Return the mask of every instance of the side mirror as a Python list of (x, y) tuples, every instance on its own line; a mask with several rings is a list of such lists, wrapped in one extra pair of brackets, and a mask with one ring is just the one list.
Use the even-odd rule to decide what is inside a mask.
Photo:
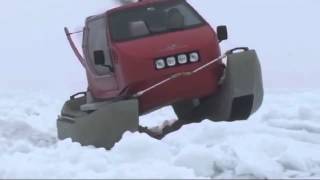
[(102, 66), (108, 68), (110, 72), (114, 72), (114, 70), (112, 66), (110, 65), (106, 65), (104, 52), (101, 50), (97, 50), (99, 51), (94, 51), (94, 61), (95, 65)]
[(217, 34), (219, 42), (221, 42), (228, 39), (228, 33), (227, 26), (218, 26), (217, 29)]

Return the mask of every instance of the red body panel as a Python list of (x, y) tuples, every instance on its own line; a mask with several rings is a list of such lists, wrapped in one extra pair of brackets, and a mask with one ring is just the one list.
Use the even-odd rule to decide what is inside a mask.
[[(181, 72), (191, 71), (205, 64), (221, 55), (219, 44), (215, 33), (207, 23), (205, 25), (185, 30), (173, 32), (122, 42), (109, 42), (112, 50), (113, 58), (113, 62), (115, 70), (114, 76), (104, 76), (100, 77), (87, 72), (88, 77), (89, 89), (96, 98), (101, 99), (107, 99), (117, 97), (121, 95), (131, 95), (139, 91), (143, 90), (176, 73)], [(173, 103), (182, 100), (197, 98), (207, 96), (216, 92), (218, 87), (218, 83), (223, 71), (223, 67), (222, 63), (217, 63), (203, 71), (189, 77), (178, 78), (151, 91), (139, 98), (140, 112), (142, 114), (150, 111)], [(166, 57), (183, 53), (187, 53), (195, 51), (200, 52), (201, 62), (179, 66), (156, 71), (154, 63), (157, 58)], [(151, 0), (133, 4), (123, 8), (129, 8), (145, 3), (152, 3), (160, 0)], [(115, 11), (116, 9), (108, 12)]]

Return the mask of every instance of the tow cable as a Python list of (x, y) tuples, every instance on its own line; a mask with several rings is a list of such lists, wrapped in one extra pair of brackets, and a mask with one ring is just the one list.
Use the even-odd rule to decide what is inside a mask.
[(144, 90), (140, 91), (133, 95), (134, 98), (136, 98), (140, 97), (146, 93), (166, 83), (170, 81), (181, 77), (185, 77), (190, 76), (201, 71), (205, 69), (211, 65), (225, 58), (229, 55), (235, 53), (233, 52), (241, 50), (243, 51), (247, 51), (250, 49), (246, 47), (239, 47), (230, 50), (225, 53), (217, 58), (194, 70), (189, 72), (182, 72), (171, 75), (170, 77), (148, 88)]
[[(189, 72), (185, 72), (177, 73), (172, 75), (168, 78), (144, 90), (140, 91), (132, 97), (137, 98), (154, 89), (172, 80), (182, 77), (190, 76), (194, 74), (203, 70), (213, 64), (225, 58), (227, 58), (228, 55), (232, 54), (236, 51), (247, 51), (250, 49), (246, 47), (239, 47), (230, 50), (225, 53), (217, 58), (198, 68), (194, 70)], [(170, 133), (178, 130), (184, 125), (189, 123), (190, 122), (185, 122), (178, 119), (177, 121), (172, 124), (174, 125), (164, 127), (161, 131), (162, 132), (156, 132), (151, 129), (139, 125), (138, 130), (141, 133), (145, 133), (150, 136), (156, 139), (160, 140)]]

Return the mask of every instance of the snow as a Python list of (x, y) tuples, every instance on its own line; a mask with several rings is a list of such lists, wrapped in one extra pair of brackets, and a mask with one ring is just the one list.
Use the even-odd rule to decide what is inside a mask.
[[(248, 121), (229, 123), (215, 123), (208, 121), (198, 124), (189, 125), (170, 135), (161, 141), (151, 139), (147, 135), (135, 133), (126, 133), (121, 141), (110, 151), (89, 147), (82, 147), (77, 143), (73, 143), (69, 140), (61, 141), (56, 140), (56, 118), (65, 100), (73, 93), (86, 89), (86, 80), (84, 72), (71, 50), (63, 33), (63, 27), (67, 26), (74, 30), (80, 30), (85, 17), (116, 6), (115, 1), (90, 0), (48, 0), (44, 1), (32, 0), (27, 1), (12, 0), (2, 2), (0, 9), (1, 64), (0, 73), (0, 179), (15, 178), (29, 179), (40, 178), (91, 178), (202, 178), (301, 178), (320, 178), (320, 93), (317, 74), (320, 67), (318, 48), (320, 26), (318, 22), (320, 1), (316, 0), (273, 0), (255, 1), (251, 0), (233, 1), (189, 0), (209, 22), (213, 26), (228, 24), (230, 33), (230, 40), (221, 44), (224, 50), (237, 46), (249, 46), (257, 49), (262, 63), (265, 85), (268, 89), (262, 109)], [(170, 107), (166, 107), (151, 114), (141, 117), (141, 123), (151, 127), (176, 118)]]
[[(53, 97), (45, 91), (7, 91), (1, 90), (0, 95), (0, 162), (6, 162), (0, 164), (0, 178), (131, 178), (245, 178), (320, 178), (320, 114), (318, 110), (320, 106), (320, 91), (312, 90), (295, 91), (283, 90), (269, 90), (266, 95), (265, 102), (261, 110), (247, 121), (229, 123), (225, 122), (217, 123), (206, 121), (202, 123), (185, 126), (181, 130), (170, 135), (161, 141), (153, 139), (144, 134), (127, 132), (111, 151), (90, 147), (82, 147), (77, 143), (72, 143), (71, 140), (60, 141), (56, 140), (56, 117), (67, 94), (57, 94)], [(170, 107), (166, 107), (151, 114), (141, 117), (141, 124), (149, 126), (157, 125), (166, 120), (176, 118)]]

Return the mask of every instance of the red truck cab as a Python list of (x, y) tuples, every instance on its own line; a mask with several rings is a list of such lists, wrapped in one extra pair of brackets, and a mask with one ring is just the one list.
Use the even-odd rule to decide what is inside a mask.
[[(210, 25), (184, 0), (145, 0), (139, 2), (126, 5), (110, 10), (105, 13), (87, 18), (84, 30), (83, 43), (83, 51), (88, 81), (88, 90), (96, 101), (103, 101), (116, 98), (129, 96), (149, 87), (160, 81), (165, 79), (174, 74), (181, 72), (186, 72), (191, 71), (207, 63), (221, 55), (219, 40), (216, 33)], [(207, 69), (192, 76), (180, 78), (167, 83), (139, 97), (139, 107), (140, 115), (164, 106), (173, 104), (182, 100), (191, 100), (197, 98), (205, 97), (215, 93), (218, 89), (218, 83), (224, 71), (224, 65), (220, 62)]]

